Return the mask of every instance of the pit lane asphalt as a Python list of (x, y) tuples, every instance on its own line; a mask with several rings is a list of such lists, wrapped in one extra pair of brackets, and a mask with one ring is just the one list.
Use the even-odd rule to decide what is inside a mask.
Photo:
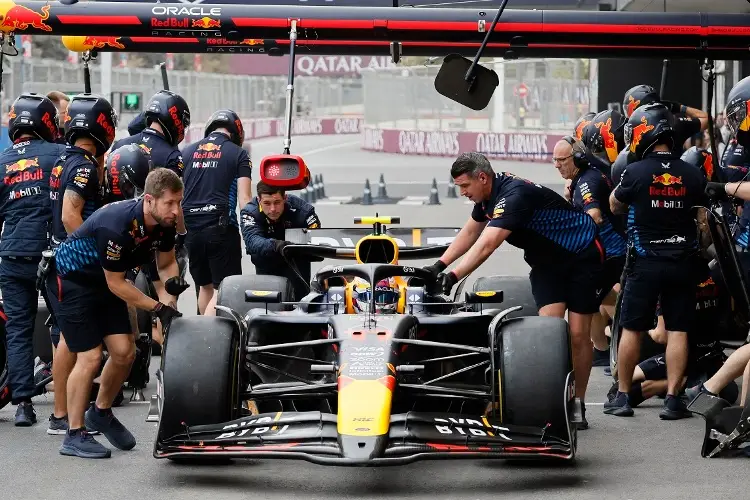
[[(13, 428), (14, 406), (0, 410), (0, 463), (3, 483), (2, 500), (30, 500), (68, 498), (105, 500), (162, 499), (203, 500), (207, 498), (255, 500), (390, 498), (465, 500), (506, 498), (511, 499), (619, 499), (746, 498), (747, 463), (745, 459), (713, 460), (699, 458), (704, 422), (698, 417), (676, 422), (660, 421), (658, 416), (661, 400), (648, 401), (631, 419), (603, 415), (601, 406), (610, 383), (600, 367), (593, 369), (587, 400), (590, 429), (580, 433), (576, 465), (512, 466), (500, 461), (459, 461), (423, 462), (401, 467), (362, 469), (323, 467), (299, 461), (238, 461), (228, 466), (182, 466), (151, 457), (156, 424), (145, 422), (148, 404), (127, 403), (115, 412), (137, 438), (137, 447), (127, 453), (114, 449), (112, 459), (95, 461), (60, 456), (57, 451), (63, 437), (46, 435), (47, 418), (52, 410), (52, 394), (34, 399), (40, 423), (31, 428)], [(362, 166), (388, 168), (387, 178), (417, 179), (420, 175), (447, 177), (450, 159), (400, 158), (401, 164), (393, 164), (390, 156), (358, 152), (356, 147), (343, 146), (309, 154), (310, 150), (335, 145), (332, 137), (295, 138), (293, 151), (308, 152), (309, 163), (316, 173), (328, 163), (344, 173), (351, 152), (361, 167), (348, 167), (354, 176)], [(350, 227), (353, 216), (373, 214), (377, 210), (383, 215), (401, 215), (403, 226), (460, 226), (467, 218), (471, 207), (462, 200), (447, 200), (441, 191), (441, 206), (320, 206), (318, 210), (323, 224), (329, 227)], [(526, 275), (528, 270), (519, 251), (503, 246), (473, 276), (493, 274)], [(522, 175), (534, 171), (555, 181), (556, 174), (551, 165), (541, 165), (495, 164)], [(188, 316), (195, 311), (195, 296), (189, 291), (180, 298), (179, 307)], [(247, 255), (243, 261), (244, 272), (253, 272)], [(268, 152), (280, 150), (280, 140), (269, 145)], [(405, 160), (418, 166), (413, 171), (404, 167)], [(257, 163), (261, 147), (256, 147), (253, 156)], [(147, 398), (155, 388), (153, 381), (146, 391)], [(152, 360), (152, 372), (158, 364), (158, 359)]]

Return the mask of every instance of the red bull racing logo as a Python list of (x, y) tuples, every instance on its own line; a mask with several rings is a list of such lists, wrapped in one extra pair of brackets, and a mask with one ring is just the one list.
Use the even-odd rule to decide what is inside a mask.
[(107, 136), (107, 140), (111, 143), (114, 139), (115, 135), (115, 130), (114, 126), (104, 113), (100, 113), (97, 119), (97, 123), (104, 129)]
[(199, 144), (193, 156), (194, 159), (220, 159), (222, 154), (220, 150), (222, 146), (211, 142), (206, 142), (208, 143)]
[(652, 125), (649, 125), (645, 116), (641, 118), (641, 123), (632, 129), (632, 135), (630, 143), (630, 152), (635, 153), (636, 149), (640, 142), (644, 134), (656, 128)]
[(125, 45), (119, 42), (121, 37), (108, 37), (86, 36), (82, 42), (83, 46), (93, 49), (102, 49), (106, 47), (114, 48), (119, 49), (125, 49)]
[(49, 32), (53, 29), (45, 22), (49, 17), (50, 5), (45, 5), (40, 8), (41, 13), (22, 5), (18, 5), (11, 1), (1, 3), (2, 7), (11, 6), (0, 17), (0, 30), (6, 33), (10, 32), (23, 31), (30, 27)]
[[(686, 195), (686, 188), (680, 184), (682, 184), (682, 176), (674, 176), (668, 173), (666, 173), (659, 175), (652, 175), (653, 179), (652, 186), (649, 187), (649, 195), (654, 196), (681, 197)], [(660, 186), (656, 186), (657, 183)]]
[(221, 27), (221, 23), (220, 20), (209, 18), (211, 17), (202, 17), (198, 19), (192, 20), (192, 27), (204, 29), (217, 28)]
[(176, 106), (171, 106), (168, 111), (174, 122), (178, 132), (177, 143), (180, 143), (184, 139), (185, 127), (184, 123), (178, 115), (178, 111)]
[(594, 125), (599, 129), (599, 131), (602, 138), (604, 148), (610, 162), (614, 162), (619, 154), (618, 146), (614, 135), (612, 131), (612, 119), (611, 117), (605, 122), (599, 122)]
[(13, 173), (16, 175), (6, 175), (4, 178), (4, 185), (11, 186), (21, 182), (38, 181), (43, 180), (43, 173), (42, 169), (38, 167), (38, 163), (37, 158), (33, 160), (21, 160), (7, 167), (6, 168), (6, 173)]
[(586, 126), (591, 123), (591, 121), (583, 120), (576, 128), (575, 132), (575, 136), (577, 140), (582, 140), (583, 132)]
[(32, 167), (39, 167), (38, 158), (33, 159), (21, 159), (16, 162), (6, 166), (6, 173), (10, 174), (11, 173), (21, 172), (26, 170)]

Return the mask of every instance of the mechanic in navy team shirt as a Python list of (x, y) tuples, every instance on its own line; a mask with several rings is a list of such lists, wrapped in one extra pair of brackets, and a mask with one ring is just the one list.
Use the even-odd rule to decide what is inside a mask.
[[(178, 147), (184, 139), (191, 122), (189, 106), (182, 96), (167, 90), (161, 90), (152, 97), (142, 114), (145, 120), (146, 128), (136, 134), (119, 140), (112, 146), (113, 150), (127, 144), (135, 144), (141, 146), (150, 157), (154, 168), (167, 168), (175, 172), (181, 178), (184, 170), (183, 156)], [(155, 260), (145, 268), (149, 277), (153, 283), (160, 300), (167, 300), (168, 296), (157, 272)], [(184, 235), (186, 231), (182, 212), (178, 217), (177, 230), (179, 235)], [(133, 121), (128, 128), (135, 130), (139, 129), (138, 121)], [(161, 329), (158, 324), (154, 330), (154, 334), (159, 338)], [(181, 244), (181, 238), (178, 236), (178, 251)]]
[(244, 128), (238, 115), (233, 110), (223, 109), (214, 113), (207, 122), (204, 139), (185, 148), (184, 153), (186, 164), (183, 176), (185, 191), (182, 207), (187, 231), (185, 245), (188, 251), (190, 272), (196, 286), (200, 287), (198, 299), (199, 314), (215, 315), (216, 290), (225, 277), (242, 274), (241, 260), (242, 256), (241, 239), (237, 215), (237, 204), (241, 208), (250, 203), (252, 196), (252, 165), (248, 154), (242, 147), (244, 140)]
[(628, 265), (623, 293), (621, 323), (623, 328), (618, 349), (618, 392), (604, 407), (604, 413), (619, 416), (630, 416), (634, 414), (628, 398), (635, 367), (639, 360), (641, 335), (652, 327), (657, 303), (660, 302), (668, 338), (666, 354), (668, 387), (663, 409), (660, 413), (661, 419), (677, 419), (689, 416), (684, 402), (678, 397), (688, 358), (688, 332), (693, 322), (695, 307), (695, 287), (698, 282), (700, 264), (694, 206), (706, 206), (704, 174), (697, 168), (674, 156), (674, 117), (667, 107), (661, 104), (650, 104), (639, 108), (631, 115), (625, 130), (625, 142), (637, 161), (625, 167), (621, 181), (609, 197), (613, 213), (628, 213), (627, 235), (634, 250), (634, 259)]
[[(598, 297), (608, 316), (613, 318), (617, 292), (614, 288), (619, 282), (625, 262), (626, 244), (624, 222), (623, 217), (612, 215), (609, 205), (609, 197), (613, 187), (611, 180), (602, 172), (592, 166), (588, 160), (587, 148), (583, 143), (567, 135), (555, 145), (552, 155), (562, 161), (555, 164), (562, 177), (572, 181), (570, 188), (570, 198), (574, 207), (592, 217), (599, 229), (599, 236), (604, 247), (606, 256), (600, 284)], [(603, 315), (596, 313), (592, 320), (591, 338), (594, 345), (594, 366), (609, 366), (609, 347), (605, 331), (607, 322)]]
[[(495, 173), (486, 157), (474, 152), (461, 154), (452, 165), (451, 174), (462, 195), (475, 203), (471, 216), (444, 254), (436, 263), (424, 268), (442, 281), (443, 292), (449, 294), (453, 286), (476, 269), (505, 241), (525, 251), (524, 258), (531, 267), (530, 278), (532, 290), (540, 315), (563, 318), (568, 310), (572, 342), (576, 397), (584, 402), (592, 361), (592, 347), (590, 336), (592, 315), (600, 309), (597, 290), (604, 257), (604, 250), (597, 237), (597, 226), (591, 217), (575, 209), (560, 195), (550, 189), (508, 173)], [(448, 273), (437, 275), (463, 255), (461, 263)], [(580, 427), (587, 428), (584, 414), (584, 422)]]
[(304, 228), (316, 229), (322, 227), (314, 206), (294, 195), (287, 195), (282, 189), (270, 186), (262, 181), (257, 184), (257, 196), (241, 210), (242, 235), (245, 243), (246, 253), (250, 255), (257, 274), (287, 277), (293, 286), (296, 300), (301, 300), (309, 291), (308, 285), (311, 277), (310, 261), (295, 261), (302, 279), (294, 273), (289, 264), (282, 256), (283, 248), (290, 243), (285, 240), (285, 229)]
[[(100, 206), (100, 183), (104, 176), (103, 159), (105, 153), (114, 140), (117, 122), (115, 113), (110, 103), (104, 98), (89, 94), (81, 94), (73, 98), (68, 109), (69, 118), (65, 125), (65, 135), (68, 145), (53, 169), (49, 181), (52, 212), (52, 233), (50, 244), (53, 251)], [(62, 434), (67, 429), (66, 388), (67, 378), (75, 362), (75, 355), (70, 352), (57, 322), (59, 312), (58, 301), (58, 282), (55, 266), (51, 265), (46, 278), (45, 290), (53, 321), (51, 336), (55, 350), (52, 371), (55, 393), (55, 405), (47, 433), (52, 434)]]
[[(177, 220), (183, 193), (183, 183), (171, 170), (158, 168), (148, 174), (143, 197), (109, 204), (98, 210), (58, 248), (56, 256), (57, 271), (60, 278), (60, 303), (58, 319), (69, 349), (77, 355), (75, 366), (69, 377), (68, 390), (69, 429), (60, 450), (60, 454), (88, 458), (107, 458), (112, 453), (88, 433), (93, 430), (100, 432), (116, 447), (123, 450), (132, 449), (136, 443), (133, 436), (112, 413), (111, 406), (116, 395), (129, 374), (135, 354), (135, 347), (127, 305), (155, 313), (165, 325), (180, 314), (176, 309), (177, 298), (171, 296), (168, 304), (156, 301), (143, 294), (125, 277), (128, 270), (147, 264), (156, 251), (159, 272), (165, 281), (180, 277), (174, 250)], [(102, 341), (110, 354), (103, 370), (96, 402), (86, 411), (92, 383), (101, 363)]]
[(34, 325), (38, 306), (37, 269), (42, 253), (47, 247), (51, 211), (49, 197), (49, 179), (54, 165), (64, 148), (54, 143), (57, 133), (55, 105), (42, 95), (27, 93), (17, 98), (12, 104), (9, 114), (8, 133), (13, 145), (0, 154), (0, 175), (3, 179), (0, 189), (0, 223), (2, 230), (0, 241), (0, 289), (2, 293), (4, 311), (7, 317), (5, 325), (8, 375), (13, 404), (18, 406), (15, 417), (15, 426), (32, 426), (37, 420), (31, 399), (35, 394), (33, 344)]

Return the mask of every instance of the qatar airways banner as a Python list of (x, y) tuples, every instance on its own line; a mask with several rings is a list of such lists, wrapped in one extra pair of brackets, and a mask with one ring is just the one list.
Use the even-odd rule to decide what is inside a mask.
[[(293, 119), (292, 126), (292, 136), (309, 135), (337, 135), (358, 134), (362, 131), (363, 123), (362, 117), (352, 117), (314, 118), (301, 117)], [(282, 136), (285, 134), (285, 121), (281, 119), (257, 119), (243, 121), (245, 129), (245, 139), (248, 140)], [(204, 125), (192, 126), (186, 137), (187, 143), (202, 140), (204, 132)]]
[(551, 160), (554, 144), (564, 136), (557, 134), (523, 132), (491, 133), (385, 129), (366, 125), (362, 138), (362, 149), (372, 151), (410, 155), (443, 156), (454, 157), (464, 152), (475, 151), (485, 154), (489, 158), (522, 161), (533, 161), (546, 162)]

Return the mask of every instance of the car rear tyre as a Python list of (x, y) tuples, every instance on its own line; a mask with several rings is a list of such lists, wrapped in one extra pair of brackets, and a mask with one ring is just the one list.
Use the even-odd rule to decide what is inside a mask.
[(565, 320), (553, 317), (524, 317), (512, 319), (502, 325), (499, 352), (499, 364), (503, 423), (526, 426), (543, 427), (547, 424), (551, 424), (550, 433), (556, 437), (568, 439), (568, 427), (565, 408), (567, 395), (566, 379), (573, 368), (568, 325)]
[[(250, 309), (261, 308), (265, 310), (266, 305), (262, 303), (245, 303), (245, 290), (257, 290), (277, 292), (281, 292), (281, 301), (293, 301), (293, 287), (287, 278), (270, 275), (237, 275), (226, 277), (222, 282), (218, 290), (217, 305), (225, 306), (235, 311), (244, 317)], [(276, 311), (291, 310), (294, 306), (277, 304), (268, 304), (268, 311)], [(217, 316), (224, 317), (230, 317), (227, 313), (217, 310)]]
[(531, 285), (528, 277), (516, 276), (485, 276), (477, 278), (473, 286), (473, 292), (503, 290), (503, 303), (490, 303), (482, 304), (482, 309), (497, 308), (505, 309), (516, 306), (523, 306), (522, 310), (509, 314), (509, 318), (525, 316), (538, 316), (538, 310), (531, 289)]
[(165, 346), (162, 361), (162, 402), (157, 439), (163, 441), (185, 432), (183, 422), (189, 426), (222, 423), (234, 419), (238, 403), (237, 370), (239, 353), (238, 344), (239, 336), (237, 324), (233, 320), (208, 316), (174, 318)]

